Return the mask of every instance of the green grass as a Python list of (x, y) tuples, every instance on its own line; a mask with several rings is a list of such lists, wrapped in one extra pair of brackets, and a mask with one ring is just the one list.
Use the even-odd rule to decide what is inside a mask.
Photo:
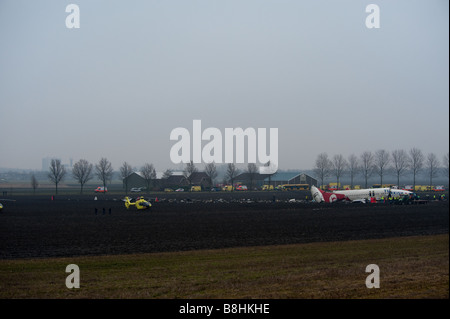
[[(357, 241), (238, 248), (167, 253), (42, 259), (0, 260), (0, 298), (189, 298), (271, 298), (275, 299), (296, 298), (441, 298), (449, 298), (449, 239), (447, 235), (410, 237)], [(365, 272), (366, 265), (375, 263), (379, 266), (381, 288), (369, 290), (365, 285), (365, 279), (369, 274)], [(65, 285), (66, 278), (69, 274), (65, 272), (66, 265), (73, 263), (79, 265), (81, 288), (69, 290)]]

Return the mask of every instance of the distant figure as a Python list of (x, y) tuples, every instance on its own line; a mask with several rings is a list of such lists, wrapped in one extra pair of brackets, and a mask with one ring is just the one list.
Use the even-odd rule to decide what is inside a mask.
[(97, 215), (98, 211), (96, 207), (95, 210), (95, 215)]
[(103, 212), (102, 210), (103, 215), (105, 215), (105, 208), (103, 208)]
[(109, 215), (111, 215), (111, 208), (109, 208)]

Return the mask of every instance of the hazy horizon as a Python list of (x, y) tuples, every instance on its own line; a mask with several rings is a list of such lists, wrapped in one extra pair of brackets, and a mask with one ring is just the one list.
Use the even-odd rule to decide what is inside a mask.
[[(449, 2), (440, 0), (392, 1), (271, 1), (267, 0), (229, 1), (133, 1), (72, 1), (80, 7), (80, 29), (68, 29), (65, 24), (67, 3), (48, 0), (30, 1), (2, 0), (0, 7), (0, 168), (41, 169), (43, 157), (55, 157), (64, 161), (85, 159), (94, 164), (105, 156), (117, 171), (124, 161), (136, 167), (152, 162), (158, 171), (181, 166), (171, 163), (169, 153), (175, 142), (168, 139), (173, 128), (183, 127), (192, 132), (193, 120), (202, 120), (202, 128), (214, 127), (222, 131), (226, 128), (278, 128), (279, 169), (312, 169), (319, 153), (350, 155), (369, 151), (420, 148), (424, 154), (435, 153), (441, 162), (449, 144)], [(372, 3), (380, 6), (380, 29), (366, 28), (366, 6)]]

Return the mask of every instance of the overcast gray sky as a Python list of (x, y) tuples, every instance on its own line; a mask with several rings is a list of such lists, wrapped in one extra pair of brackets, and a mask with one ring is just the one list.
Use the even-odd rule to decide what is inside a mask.
[[(449, 4), (448, 0), (392, 1), (239, 0), (99, 1), (58, 1), (0, 0), (0, 167), (41, 169), (41, 159), (47, 156), (76, 161), (82, 158), (94, 163), (106, 156), (117, 170), (125, 160), (137, 168), (146, 162), (153, 163), (159, 172), (174, 166), (168, 154), (175, 142), (168, 138), (175, 127), (184, 127), (191, 131), (194, 118), (201, 120), (203, 128), (272, 128), (279, 128), (279, 165), (281, 169), (310, 169), (319, 153), (357, 155), (367, 151), (419, 148), (425, 153), (434, 152), (440, 159), (449, 150)], [(76, 3), (80, 9), (80, 29), (66, 29), (66, 5)], [(366, 28), (366, 5), (376, 3), (380, 9), (380, 29)]]

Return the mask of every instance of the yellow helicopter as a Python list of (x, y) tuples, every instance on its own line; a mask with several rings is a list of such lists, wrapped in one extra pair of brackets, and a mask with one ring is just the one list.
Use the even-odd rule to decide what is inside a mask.
[[(7, 201), (14, 202), (17, 200), (5, 199), (0, 199), (2, 201)], [(4, 207), (2, 203), (0, 203), (0, 212), (2, 212), (3, 208)]]
[(151, 204), (150, 202), (146, 200), (142, 197), (138, 197), (135, 201), (131, 201), (133, 200), (127, 196), (123, 199), (125, 203), (125, 207), (128, 209), (132, 206), (136, 207), (136, 209), (141, 210), (150, 209), (152, 205)]

